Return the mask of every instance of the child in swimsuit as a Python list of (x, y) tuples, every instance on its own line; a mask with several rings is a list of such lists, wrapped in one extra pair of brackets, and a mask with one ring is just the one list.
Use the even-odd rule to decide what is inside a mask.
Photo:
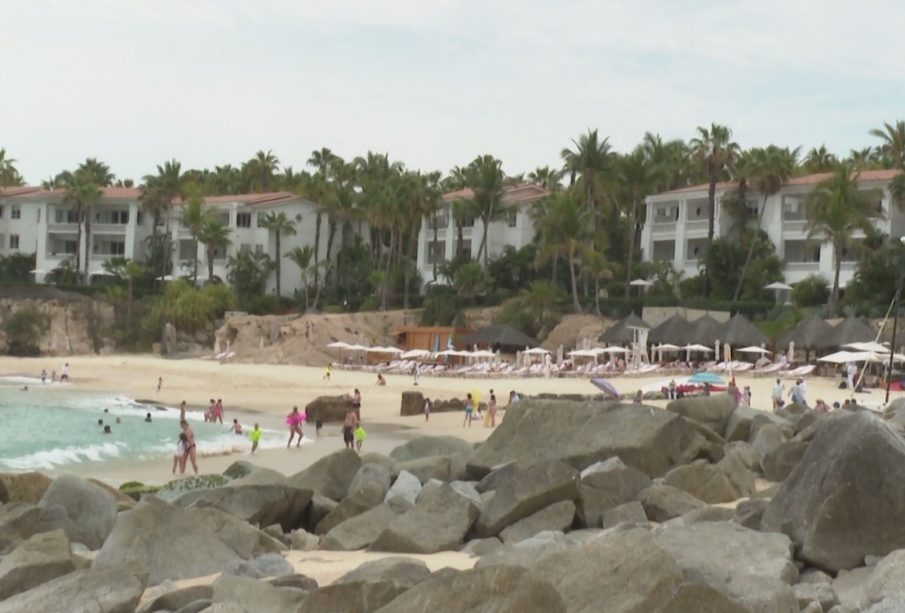
[(175, 474), (177, 466), (184, 466), (186, 454), (187, 437), (184, 432), (179, 435), (177, 443), (177, 448), (176, 453), (173, 457), (173, 462), (172, 473)]

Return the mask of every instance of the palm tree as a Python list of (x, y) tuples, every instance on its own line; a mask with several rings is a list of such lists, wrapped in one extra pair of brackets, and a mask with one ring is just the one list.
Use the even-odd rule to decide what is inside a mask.
[(125, 280), (127, 284), (127, 311), (126, 328), (131, 329), (134, 284), (144, 273), (144, 268), (139, 264), (130, 259), (119, 257), (114, 257), (103, 263), (104, 270), (121, 280)]
[(873, 129), (869, 131), (870, 135), (880, 138), (884, 143), (880, 146), (881, 151), (888, 159), (893, 168), (902, 168), (905, 160), (905, 121), (898, 120), (893, 126), (885, 121), (882, 129)]
[(213, 274), (214, 260), (216, 253), (219, 248), (226, 248), (230, 243), (230, 228), (224, 224), (217, 218), (207, 218), (201, 228), (198, 239), (206, 248), (206, 254), (208, 269), (208, 283), (213, 281)]
[(0, 147), (0, 187), (15, 186), (23, 185), (24, 181), (15, 166), (17, 160), (12, 158), (8, 158), (6, 150)]
[(79, 165), (77, 171), (87, 177), (99, 187), (107, 187), (112, 185), (115, 180), (115, 175), (111, 172), (109, 167), (106, 163), (99, 161), (95, 158), (87, 158), (83, 163)]
[(480, 260), (482, 255), (485, 267), (488, 260), (489, 246), (487, 241), (489, 225), (503, 214), (501, 203), (505, 176), (501, 168), (502, 162), (490, 155), (483, 155), (476, 158), (470, 163), (465, 172), (467, 186), (473, 191), (472, 207), (476, 215), (482, 222), (482, 237), (476, 259)]
[(193, 241), (192, 258), (192, 277), (193, 285), (197, 285), (198, 269), (199, 260), (198, 251), (199, 238), (206, 222), (210, 219), (210, 212), (205, 209), (200, 187), (196, 184), (192, 184), (186, 189), (188, 196), (185, 204), (181, 211), (180, 224), (187, 230)]
[(269, 149), (266, 153), (260, 149), (253, 158), (243, 164), (242, 171), (246, 176), (250, 190), (256, 192), (266, 192), (273, 188), (274, 178), (279, 166), (279, 160)]
[(859, 173), (846, 164), (840, 163), (832, 176), (819, 184), (814, 192), (810, 194), (807, 203), (808, 220), (807, 225), (809, 239), (817, 239), (830, 242), (834, 250), (834, 278), (830, 304), (831, 310), (837, 304), (839, 295), (839, 281), (843, 251), (855, 244), (854, 235), (858, 232), (870, 233), (873, 229), (869, 218), (875, 214), (874, 203), (876, 199), (874, 193), (858, 190)]
[(309, 311), (309, 288), (308, 275), (312, 266), (313, 249), (307, 245), (303, 247), (297, 246), (293, 249), (284, 255), (299, 268), (304, 293), (305, 307), (305, 312)]
[[(181, 163), (173, 159), (156, 166), (157, 174), (143, 177), (143, 184), (140, 188), (140, 199), (143, 210), (152, 215), (152, 232), (149, 240), (152, 246), (156, 248), (169, 240), (169, 213), (177, 197), (184, 200), (186, 196), (185, 191), (186, 181), (181, 170)], [(170, 268), (172, 253), (169, 245), (165, 245), (165, 256), (160, 262), (161, 269), (152, 271), (155, 277), (163, 276)], [(160, 239), (158, 230), (163, 219), (166, 219), (166, 234), (162, 242)]]
[(750, 175), (754, 189), (762, 196), (762, 202), (758, 211), (757, 222), (754, 235), (750, 241), (747, 256), (733, 297), (733, 301), (739, 300), (747, 271), (750, 265), (758, 238), (767, 201), (769, 197), (779, 192), (783, 185), (792, 175), (797, 165), (798, 148), (791, 151), (787, 148), (779, 148), (771, 145), (764, 149), (755, 149), (751, 151), (751, 164)]
[[(564, 171), (570, 175), (570, 186), (575, 188), (575, 197), (579, 198), (590, 214), (593, 229), (596, 234), (598, 210), (603, 205), (613, 171), (613, 156), (608, 138), (599, 139), (596, 128), (579, 137), (578, 141), (572, 140), (575, 149), (564, 148), (560, 155), (564, 162)], [(614, 219), (618, 213), (612, 210)]]
[(838, 163), (836, 156), (829, 152), (824, 144), (819, 147), (811, 148), (806, 155), (803, 164), (804, 169), (810, 173), (822, 173), (831, 171)]
[(85, 251), (83, 282), (87, 283), (90, 281), (89, 272), (90, 257), (92, 249), (91, 242), (91, 225), (92, 209), (102, 196), (102, 192), (89, 174), (78, 170), (74, 173), (64, 171), (58, 175), (61, 184), (65, 185), (66, 191), (62, 201), (73, 208), (76, 217), (77, 227), (75, 269), (79, 274), (82, 245), (83, 227)]
[(539, 247), (538, 256), (539, 264), (556, 257), (565, 257), (568, 263), (570, 275), (573, 306), (575, 312), (582, 312), (578, 294), (576, 261), (589, 250), (586, 242), (588, 238), (590, 226), (588, 219), (592, 213), (577, 202), (571, 191), (567, 190), (550, 196), (548, 204), (547, 214), (544, 218), (541, 233), (542, 241)]
[(289, 236), (296, 234), (295, 222), (289, 219), (284, 212), (270, 212), (264, 217), (262, 226), (274, 234), (275, 242), (275, 255), (274, 260), (276, 280), (276, 292), (278, 297), (281, 297), (281, 240), (283, 235)]
[(536, 168), (528, 174), (528, 180), (533, 183), (552, 191), (556, 191), (561, 188), (562, 171), (546, 166)]
[[(724, 172), (727, 166), (732, 164), (738, 155), (740, 149), (737, 143), (731, 140), (732, 133), (728, 127), (713, 123), (709, 129), (701, 126), (697, 128), (698, 135), (690, 141), (692, 155), (701, 165), (707, 177), (708, 185), (708, 248), (713, 244), (715, 229), (715, 197), (716, 185), (723, 177)], [(708, 270), (704, 270), (703, 295), (707, 294), (709, 282)]]
[(629, 203), (629, 228), (627, 250), (625, 298), (629, 297), (630, 283), (633, 272), (634, 255), (638, 239), (638, 227), (639, 209), (643, 203), (645, 197), (654, 191), (660, 176), (660, 168), (652, 164), (642, 147), (638, 147), (630, 154), (617, 158), (616, 171), (619, 186), (623, 196)]
[(319, 258), (322, 218), (322, 212), (332, 194), (332, 186), (330, 182), (331, 173), (334, 163), (338, 159), (329, 148), (322, 149), (313, 151), (306, 164), (315, 169), (307, 189), (308, 196), (318, 205), (315, 218), (315, 257), (314, 264), (315, 286), (319, 285)]
[(876, 168), (880, 166), (879, 152), (877, 148), (871, 147), (865, 147), (859, 150), (851, 149), (847, 160), (855, 169), (862, 170)]
[(115, 181), (114, 186), (121, 188), (134, 188), (134, 181), (131, 179), (120, 179)]

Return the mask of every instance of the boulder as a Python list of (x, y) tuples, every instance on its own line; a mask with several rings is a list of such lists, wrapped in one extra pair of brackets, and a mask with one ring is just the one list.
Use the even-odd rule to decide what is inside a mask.
[(497, 467), (493, 467), (491, 471), (478, 482), (476, 489), (479, 493), (483, 493), (495, 490), (513, 475), (521, 469), (518, 463), (513, 461)]
[(93, 550), (100, 548), (113, 529), (117, 519), (117, 503), (115, 497), (103, 488), (71, 475), (63, 475), (54, 480), (37, 504), (41, 511), (41, 518), (35, 531), (49, 531), (59, 528), (64, 530), (70, 541), (82, 543)]
[(293, 567), (282, 555), (274, 553), (268, 553), (256, 557), (253, 562), (254, 565), (263, 577), (281, 577), (293, 575), (295, 571)]
[(24, 473), (0, 473), (0, 488), (5, 489), (6, 497), (0, 496), (0, 502), (4, 503), (13, 502), (23, 502), (37, 504), (53, 481), (50, 477), (38, 472), (28, 472)]
[(166, 589), (153, 588), (148, 590), (143, 598), (143, 604), (137, 609), (135, 613), (154, 613), (160, 611), (180, 611), (185, 607), (198, 600), (208, 600), (212, 598), (213, 591), (211, 585), (195, 585), (179, 588), (172, 584), (167, 584)]
[(318, 421), (325, 423), (342, 422), (345, 418), (346, 412), (353, 407), (353, 403), (350, 397), (343, 395), (339, 396), (320, 396), (308, 403), (305, 407), (305, 411), (311, 423)]
[(370, 546), (371, 550), (405, 553), (433, 553), (445, 550), (458, 550), (479, 513), (478, 508), (472, 501), (458, 493), (450, 485), (443, 484), (425, 491), (412, 510), (393, 519), (388, 526)]
[(466, 459), (470, 458), (474, 453), (474, 445), (455, 436), (422, 436), (413, 439), (393, 449), (390, 453), (390, 457), (400, 462), (404, 462), (428, 457), (458, 455)]
[(235, 551), (224, 543), (221, 535), (204, 514), (190, 512), (152, 497), (145, 497), (131, 510), (122, 514), (91, 566), (96, 570), (129, 570), (146, 573), (150, 584), (155, 585), (167, 579), (177, 580), (206, 575), (222, 571), (228, 564), (242, 558)]
[(465, 479), (467, 475), (465, 460), (461, 455), (455, 454), (443, 456), (431, 456), (402, 461), (395, 466), (399, 472), (405, 471), (417, 477), (422, 484), (432, 479), (435, 479), (446, 482)]
[(727, 420), (723, 434), (725, 440), (730, 442), (735, 441), (749, 441), (751, 434), (753, 421), (762, 412), (754, 408), (743, 405), (738, 405), (730, 414)]
[(361, 467), (350, 485), (348, 495), (317, 524), (314, 531), (318, 534), (325, 534), (339, 524), (379, 505), (384, 501), (390, 488), (391, 476), (389, 472), (385, 467), (375, 464), (369, 464)]
[(446, 613), (470, 613), (479, 611), (496, 612), (543, 613), (566, 613), (567, 609), (560, 593), (541, 577), (522, 568), (507, 566), (493, 566), (473, 569), (443, 576), (436, 576), (413, 587), (381, 609), (381, 613), (411, 613), (417, 611), (442, 611)]
[(266, 581), (276, 587), (291, 587), (310, 592), (318, 588), (318, 583), (314, 579), (302, 574), (293, 574), (271, 578)]
[(412, 474), (404, 470), (399, 472), (398, 476), (393, 484), (387, 492), (384, 501), (400, 510), (406, 510), (414, 506), (421, 491), (422, 487), (421, 481)]
[(726, 429), (727, 422), (737, 405), (736, 399), (728, 394), (717, 394), (709, 396), (691, 396), (670, 401), (666, 407), (667, 411), (672, 412), (694, 421), (704, 426), (713, 432), (722, 436)]
[(143, 576), (120, 569), (82, 570), (61, 576), (0, 602), (0, 613), (40, 612), (45, 613), (68, 613), (76, 611), (95, 611), (105, 613), (130, 613), (134, 612), (144, 591), (145, 583)]
[(504, 528), (557, 502), (577, 499), (579, 490), (578, 483), (579, 475), (578, 471), (560, 461), (543, 461), (519, 471), (494, 492), (493, 497), (485, 504), (475, 527), (476, 536), (481, 537), (495, 536)]
[(408, 589), (426, 580), (431, 576), (431, 572), (426, 563), (421, 560), (404, 557), (389, 557), (366, 562), (360, 565), (354, 570), (337, 579), (334, 584), (361, 582), (369, 582), (390, 581), (400, 587)]
[[(831, 584), (827, 583), (800, 583), (793, 586), (793, 592), (799, 607), (803, 611), (812, 603), (816, 602), (819, 606), (819, 612), (827, 611), (841, 603)], [(899, 607), (905, 607), (905, 601), (901, 601), (897, 603)]]
[(55, 578), (76, 571), (69, 542), (63, 530), (58, 530), (34, 535), (0, 560), (0, 601), (18, 593), (23, 592)]
[(387, 455), (375, 452), (370, 452), (361, 455), (360, 458), (363, 465), (372, 464), (378, 464), (383, 466), (388, 469), (391, 474), (395, 474), (399, 471), (396, 469), (397, 461)]
[(898, 519), (905, 510), (905, 493), (900, 486), (905, 476), (905, 441), (883, 421), (867, 412), (840, 412), (822, 423), (816, 436), (792, 473), (779, 487), (763, 516), (762, 529), (787, 533), (800, 548), (799, 559), (832, 572), (861, 566), (867, 555), (883, 555), (905, 547), (905, 525)]
[(878, 563), (866, 582), (863, 591), (863, 598), (860, 604), (866, 609), (872, 606), (879, 605), (888, 606), (892, 610), (905, 610), (905, 549), (900, 549), (889, 554)]
[(561, 532), (550, 531), (540, 533), (528, 539), (508, 545), (504, 545), (484, 554), (475, 566), (480, 567), (498, 565), (520, 566), (527, 569), (538, 560), (554, 553), (575, 549), (580, 546), (578, 542)]
[(228, 565), (223, 571), (222, 575), (238, 576), (256, 579), (262, 579), (264, 576), (262, 572), (250, 561), (244, 560), (236, 560)]
[(105, 490), (115, 497), (117, 505), (117, 511), (119, 512), (128, 510), (135, 506), (136, 500), (118, 489), (113, 487), (106, 483), (97, 479), (89, 478), (87, 481)]
[(761, 526), (763, 514), (769, 504), (768, 501), (761, 499), (750, 499), (741, 501), (736, 505), (735, 512), (734, 521), (740, 525), (753, 530), (758, 530)]
[(662, 522), (678, 517), (694, 510), (706, 507), (706, 503), (686, 492), (677, 488), (661, 483), (655, 483), (640, 493), (639, 498), (646, 515), (651, 521)]
[(764, 455), (762, 460), (763, 472), (765, 478), (771, 481), (778, 482), (784, 481), (788, 477), (804, 456), (810, 443), (806, 442), (792, 440), (783, 443)]
[(749, 609), (733, 602), (721, 592), (709, 586), (696, 583), (686, 583), (679, 585), (678, 590), (668, 603), (657, 612), (660, 613), (710, 613), (714, 612), (725, 613), (750, 613)]
[(289, 534), (290, 546), (291, 550), (304, 551), (312, 551), (318, 549), (319, 538), (315, 535), (308, 532), (302, 529), (298, 529), (293, 531)]
[(308, 531), (314, 531), (318, 523), (332, 511), (339, 503), (329, 498), (315, 494), (312, 498), (310, 503), (306, 511), (304, 525)]
[(193, 522), (203, 523), (209, 526), (215, 533), (218, 539), (237, 554), (241, 559), (248, 559), (261, 553), (273, 553), (282, 551), (288, 548), (285, 544), (237, 517), (212, 507), (196, 507), (188, 510), (188, 515)]
[(580, 470), (602, 460), (617, 456), (625, 463), (651, 476), (661, 476), (675, 466), (689, 462), (711, 449), (703, 436), (683, 418), (673, 413), (638, 405), (600, 402), (538, 401), (528, 399), (507, 410), (506, 418), (480, 446), (468, 464), (469, 472), (476, 478), (482, 478), (495, 467), (514, 459), (524, 466), (546, 461), (560, 460)]
[(226, 487), (251, 486), (251, 485), (258, 486), (286, 485), (286, 476), (279, 472), (268, 468), (261, 467), (257, 467), (248, 474), (230, 481), (226, 485)]
[(632, 524), (637, 523), (647, 523), (648, 520), (643, 507), (641, 503), (637, 501), (632, 501), (608, 509), (603, 512), (602, 523), (603, 528), (610, 528), (618, 525), (624, 523)]
[(708, 503), (717, 503), (730, 502), (754, 493), (755, 489), (754, 477), (736, 456), (727, 456), (716, 465), (700, 460), (675, 468), (662, 479), (665, 484), (681, 489)]
[(372, 613), (382, 608), (407, 589), (389, 581), (359, 581), (343, 583), (336, 583), (318, 589), (310, 593), (304, 602), (303, 611), (318, 613)]
[(213, 582), (212, 589), (212, 602), (217, 603), (230, 603), (238, 605), (249, 611), (262, 612), (297, 611), (308, 593), (295, 588), (283, 587), (276, 587), (266, 582), (243, 576), (229, 575), (222, 575)]
[(231, 485), (223, 487), (189, 492), (176, 499), (173, 504), (182, 508), (199, 507), (212, 507), (233, 515), (247, 522), (262, 527), (278, 524), (286, 531), (291, 530), (301, 525), (304, 512), (312, 497), (311, 490), (297, 488), (286, 485)]
[(596, 613), (603, 610), (616, 613), (634, 611), (657, 611), (668, 603), (683, 580), (683, 574), (678, 564), (656, 543), (648, 530), (636, 528), (625, 530), (608, 531), (592, 539), (582, 547), (545, 556), (532, 565), (531, 570), (554, 586), (565, 600), (569, 613)]
[(664, 525), (653, 532), (654, 541), (677, 562), (686, 581), (705, 584), (721, 592), (733, 601), (749, 610), (767, 613), (780, 612), (797, 613), (798, 607), (791, 588), (798, 575), (792, 556), (793, 549), (791, 541), (785, 535), (758, 532), (744, 528), (732, 522), (701, 522), (689, 524)]
[(362, 461), (356, 452), (350, 449), (344, 449), (321, 458), (304, 470), (292, 476), (287, 478), (287, 485), (304, 490), (310, 490), (316, 495), (324, 496), (338, 502), (347, 496), (349, 487), (362, 465)]
[(13, 549), (34, 534), (41, 515), (41, 510), (32, 504), (23, 502), (12, 502), (7, 504), (0, 505), (0, 555)]
[(512, 543), (524, 540), (544, 531), (567, 531), (572, 527), (576, 510), (575, 504), (569, 500), (565, 500), (553, 504), (537, 512), (514, 523), (501, 531), (499, 536), (503, 543)]
[(479, 510), (483, 508), (485, 502), (481, 494), (477, 492), (474, 482), (462, 481), (452, 481), (449, 485), (458, 493), (471, 500), (479, 509)]
[(490, 538), (482, 539), (474, 539), (466, 543), (460, 550), (462, 552), (472, 556), (481, 557), (499, 549), (503, 545), (499, 538), (495, 537)]
[(771, 423), (767, 423), (757, 430), (757, 431), (752, 437), (750, 441), (752, 445), (763, 459), (768, 454), (773, 452), (787, 440), (782, 430), (777, 426)]
[(424, 410), (424, 396), (421, 392), (415, 391), (403, 391), (401, 397), (400, 416), (407, 416), (422, 415)]
[(224, 476), (217, 474), (199, 474), (170, 481), (155, 491), (154, 496), (168, 502), (174, 501), (188, 492), (194, 492), (225, 486), (231, 481)]
[(400, 514), (409, 508), (399, 510), (389, 503), (383, 503), (365, 512), (343, 522), (333, 528), (321, 538), (320, 547), (325, 550), (349, 551), (367, 548), (381, 535)]
[(602, 462), (598, 462), (588, 467), (581, 472), (578, 503), (578, 513), (581, 524), (588, 527), (601, 527), (603, 514), (608, 510), (637, 499), (641, 491), (651, 485), (651, 478), (639, 470), (626, 466), (617, 456)]
[[(734, 441), (724, 446), (724, 459), (729, 456), (732, 456), (739, 460), (741, 463), (750, 473), (761, 472), (762, 468), (761, 464), (762, 458), (759, 451), (751, 444), (745, 441)], [(753, 481), (753, 473), (751, 477)]]
[(734, 518), (734, 510), (730, 508), (715, 506), (707, 506), (690, 511), (678, 517), (665, 522), (670, 525), (679, 524), (684, 525), (701, 522), (720, 522), (729, 521)]
[(445, 400), (432, 400), (431, 413), (454, 412), (460, 413), (464, 411), (464, 401), (456, 398)]

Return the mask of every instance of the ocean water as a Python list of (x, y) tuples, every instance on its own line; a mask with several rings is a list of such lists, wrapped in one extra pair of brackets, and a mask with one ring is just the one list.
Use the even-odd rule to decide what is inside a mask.
[[(175, 452), (180, 429), (178, 408), (159, 409), (138, 403), (126, 397), (85, 392), (68, 385), (42, 384), (39, 379), (9, 377), (0, 379), (0, 471), (18, 471), (63, 469), (70, 464), (124, 460), (141, 460), (171, 457)], [(204, 455), (249, 451), (251, 443), (247, 435), (239, 436), (229, 431), (229, 425), (204, 424), (202, 412), (191, 412), (186, 415), (195, 431), (199, 454)], [(286, 445), (284, 433), (265, 430), (259, 448), (274, 448)], [(104, 434), (98, 419), (111, 426), (112, 434)], [(148, 411), (153, 415), (150, 423), (144, 421)], [(254, 425), (241, 420), (246, 431)], [(26, 384), (29, 391), (21, 391)], [(121, 424), (114, 423), (119, 416)]]

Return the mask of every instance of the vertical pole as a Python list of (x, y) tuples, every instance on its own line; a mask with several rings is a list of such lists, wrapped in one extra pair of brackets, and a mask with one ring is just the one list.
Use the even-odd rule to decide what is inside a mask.
[(889, 404), (890, 390), (896, 345), (897, 324), (900, 298), (903, 281), (905, 275), (900, 275), (895, 296), (894, 307), (894, 320), (893, 325), (887, 376), (886, 383), (885, 404)]

